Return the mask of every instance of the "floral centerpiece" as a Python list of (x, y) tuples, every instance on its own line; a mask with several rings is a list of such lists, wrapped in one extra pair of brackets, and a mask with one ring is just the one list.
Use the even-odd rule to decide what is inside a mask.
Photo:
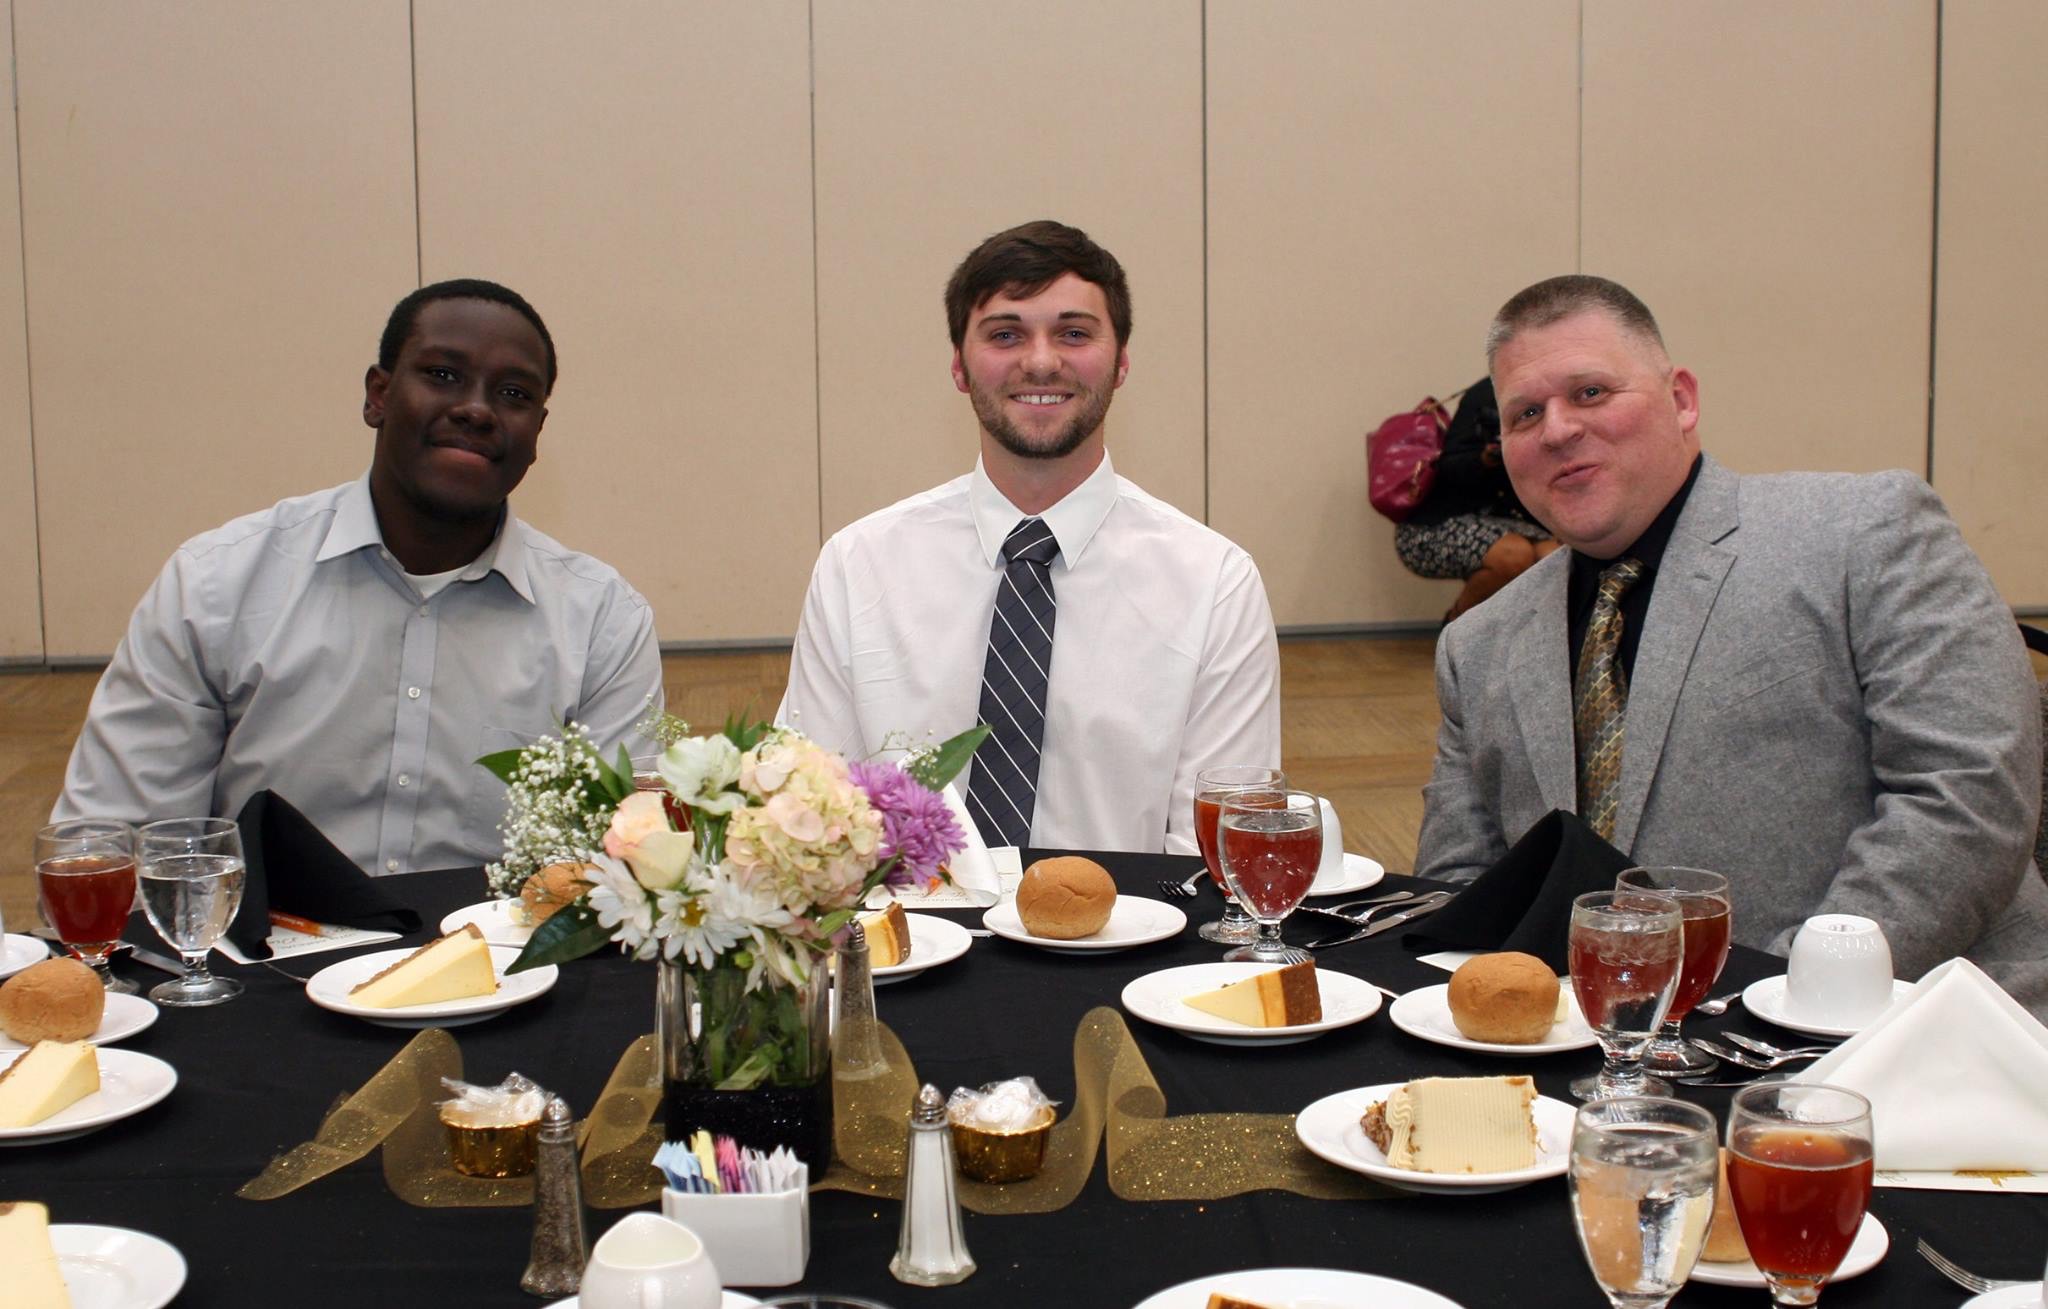
[(666, 745), (652, 778), (638, 780), (624, 748), (610, 763), (574, 723), (524, 749), (486, 756), (480, 762), (509, 784), (505, 856), (486, 870), (498, 895), (516, 895), (527, 877), (551, 862), (580, 863), (587, 890), (539, 926), (510, 971), (570, 961), (612, 943), (635, 959), (658, 961), (657, 1014), (670, 1140), (698, 1127), (731, 1132), (758, 1148), (788, 1143), (821, 1169), (830, 1156), (827, 958), (856, 912), (876, 887), (929, 887), (944, 879), (943, 863), (967, 843), (939, 789), (965, 766), (987, 731), (981, 727), (896, 761), (847, 761), (788, 729), (734, 722), (717, 734), (691, 737), (680, 721), (664, 717), (654, 728)]

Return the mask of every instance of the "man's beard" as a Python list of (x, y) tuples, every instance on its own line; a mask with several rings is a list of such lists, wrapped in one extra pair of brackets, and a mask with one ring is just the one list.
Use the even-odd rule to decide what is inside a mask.
[(1062, 458), (1072, 453), (1101, 427), (1114, 393), (1108, 387), (1098, 391), (1076, 390), (1069, 404), (1079, 406), (1068, 423), (1043, 436), (1029, 436), (1010, 420), (1005, 410), (1005, 397), (1001, 391), (989, 392), (977, 386), (969, 389), (972, 406), (981, 425), (1004, 449), (1021, 458), (1050, 460)]

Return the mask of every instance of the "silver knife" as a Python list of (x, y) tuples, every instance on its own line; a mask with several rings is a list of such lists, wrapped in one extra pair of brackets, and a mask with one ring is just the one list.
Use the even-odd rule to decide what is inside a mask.
[(138, 947), (133, 947), (130, 952), (136, 961), (174, 976), (182, 976), (185, 970), (182, 964), (161, 954)]
[(1332, 947), (1376, 935), (1433, 912), (1450, 902), (1455, 897), (1453, 892), (1436, 892), (1397, 912), (1379, 919), (1351, 934), (1310, 943), (1309, 948), (1315, 949)]

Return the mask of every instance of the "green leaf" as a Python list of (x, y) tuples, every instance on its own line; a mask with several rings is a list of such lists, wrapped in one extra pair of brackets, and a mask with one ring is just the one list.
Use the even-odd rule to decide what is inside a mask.
[(564, 963), (586, 956), (610, 942), (610, 933), (599, 925), (586, 894), (565, 906), (537, 928), (517, 959), (506, 969), (507, 975), (545, 966)]
[(765, 736), (773, 729), (772, 724), (762, 721), (744, 719), (736, 715), (728, 718), (722, 732), (743, 753), (754, 749)]
[(476, 762), (502, 781), (510, 785), (523, 753), (520, 747), (491, 753), (478, 758)]
[(964, 769), (982, 742), (988, 737), (991, 729), (985, 725), (978, 725), (949, 739), (907, 769), (914, 780), (934, 791), (940, 790)]
[(598, 802), (600, 806), (608, 805), (614, 808), (633, 792), (633, 775), (630, 757), (623, 744), (619, 747), (618, 766), (608, 764), (599, 753), (592, 751), (592, 758), (599, 776), (594, 788), (599, 792)]

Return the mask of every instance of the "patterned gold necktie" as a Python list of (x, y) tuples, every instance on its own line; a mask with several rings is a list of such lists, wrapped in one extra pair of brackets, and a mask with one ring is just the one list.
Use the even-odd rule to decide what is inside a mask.
[(1643, 564), (1632, 557), (1608, 565), (1599, 576), (1598, 591), (1580, 652), (1573, 696), (1578, 779), (1578, 814), (1604, 839), (1611, 839), (1615, 826), (1628, 691), (1627, 677), (1618, 654), (1623, 625), (1619, 602), (1624, 592), (1643, 574)]

